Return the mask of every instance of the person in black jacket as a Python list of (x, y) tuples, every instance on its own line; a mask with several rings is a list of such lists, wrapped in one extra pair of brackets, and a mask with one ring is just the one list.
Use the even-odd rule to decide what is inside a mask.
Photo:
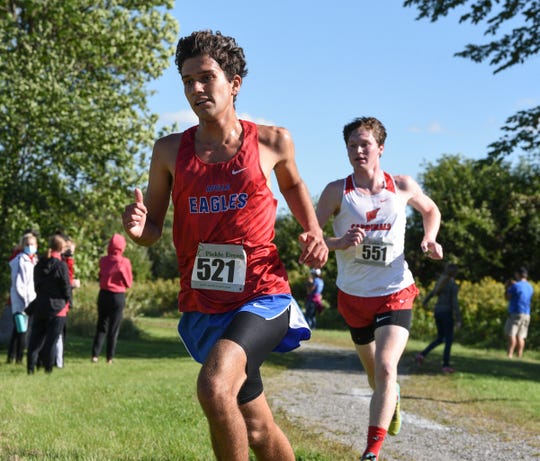
[(34, 270), (34, 279), (36, 298), (32, 313), (33, 317), (32, 327), (28, 349), (27, 370), (29, 374), (33, 374), (42, 348), (43, 365), (46, 373), (52, 372), (56, 353), (55, 344), (64, 327), (66, 319), (65, 313), (69, 307), (72, 295), (68, 267), (61, 255), (66, 246), (66, 241), (62, 236), (55, 234), (49, 238), (49, 248), (47, 256), (40, 259)]

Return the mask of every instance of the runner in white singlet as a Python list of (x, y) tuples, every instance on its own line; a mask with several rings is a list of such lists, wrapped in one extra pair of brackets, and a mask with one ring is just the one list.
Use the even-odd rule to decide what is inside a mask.
[(386, 129), (380, 121), (372, 117), (361, 117), (344, 126), (343, 134), (353, 172), (349, 177), (329, 183), (321, 194), (316, 213), (322, 228), (333, 215), (334, 236), (326, 239), (328, 248), (335, 251), (338, 265), (338, 308), (348, 325), (359, 356), (374, 392), (371, 399), (367, 445), (361, 460), (377, 461), (386, 434), (396, 435), (400, 429), (399, 386), (397, 382), (397, 366), (408, 339), (413, 301), (418, 292), (404, 257), (404, 245), (407, 204), (422, 214), (424, 231), (421, 249), (429, 258), (442, 259), (443, 251), (436, 238), (440, 224), (440, 213), (435, 203), (423, 193), (418, 184), (408, 176), (391, 176), (383, 171), (380, 164), (386, 138)]

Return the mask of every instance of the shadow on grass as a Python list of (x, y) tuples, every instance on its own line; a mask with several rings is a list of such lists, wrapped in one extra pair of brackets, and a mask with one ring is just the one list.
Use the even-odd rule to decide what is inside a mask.
[[(466, 356), (458, 354), (452, 354), (452, 366), (460, 373), (464, 373), (479, 376), (502, 378), (516, 379), (536, 382), (540, 381), (540, 363), (520, 360), (503, 358), (499, 359), (495, 358), (486, 358), (470, 356)], [(441, 354), (435, 354), (420, 367), (415, 364), (414, 359), (416, 352), (408, 352), (402, 356), (400, 364), (399, 373), (407, 375), (426, 374), (428, 375), (432, 374), (441, 375)]]
[(269, 362), (289, 368), (316, 369), (340, 372), (358, 372), (363, 370), (361, 363), (356, 353), (353, 349), (349, 350), (343, 349), (316, 349), (300, 348), (285, 354), (273, 353), (269, 359)]
[[(136, 335), (131, 334), (129, 338), (119, 338), (117, 343), (116, 358), (141, 358), (145, 359), (182, 358), (189, 357), (189, 354), (185, 348), (179, 336), (175, 338), (158, 338), (150, 336), (139, 330)], [(65, 353), (66, 357), (83, 358), (83, 359), (90, 358), (93, 339), (93, 337), (85, 337), (72, 334), (68, 331), (66, 342)], [(105, 341), (101, 355), (105, 354), (106, 346)]]
[(470, 404), (484, 402), (501, 402), (510, 401), (514, 402), (519, 401), (514, 397), (505, 397), (485, 398), (477, 397), (470, 399), (446, 399), (438, 397), (414, 396), (409, 394), (401, 396), (405, 400), (430, 401), (439, 403), (458, 404)]
[[(338, 372), (363, 372), (363, 367), (354, 349), (322, 348), (313, 349), (307, 348), (301, 348), (286, 354), (274, 354), (268, 359), (271, 363), (288, 368), (296, 368), (333, 371)], [(486, 358), (453, 354), (452, 359), (454, 365), (459, 372), (480, 376), (526, 380), (534, 382), (540, 381), (540, 363), (536, 362), (505, 359)], [(429, 374), (441, 375), (441, 362), (440, 355), (435, 354), (419, 368), (413, 361), (417, 351), (408, 351), (402, 356), (399, 366), (399, 374), (404, 375)]]

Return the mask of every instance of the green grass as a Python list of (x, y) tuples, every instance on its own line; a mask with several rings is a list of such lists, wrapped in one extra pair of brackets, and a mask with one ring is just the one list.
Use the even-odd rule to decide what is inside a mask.
[(508, 359), (504, 350), (485, 350), (466, 348), (455, 343), (452, 350), (452, 363), (457, 371), (451, 375), (444, 375), (440, 372), (442, 360), (442, 346), (432, 352), (426, 359), (422, 367), (413, 366), (415, 354), (424, 348), (427, 342), (409, 341), (409, 346), (402, 360), (404, 371), (415, 378), (406, 382), (406, 396), (422, 399), (419, 406), (427, 417), (445, 414), (448, 418), (461, 417), (462, 424), (471, 430), (495, 432), (503, 439), (511, 438), (517, 436), (521, 439), (527, 439), (538, 446), (537, 436), (540, 432), (540, 355), (537, 351), (526, 351), (523, 359)]
[[(142, 332), (139, 339), (120, 339), (114, 365), (107, 365), (102, 357), (97, 365), (90, 362), (91, 338), (83, 338), (68, 334), (66, 350), (66, 368), (47, 375), (40, 371), (29, 377), (22, 366), (0, 363), (0, 379), (2, 395), (0, 402), (0, 459), (13, 461), (40, 460), (98, 461), (109, 460), (166, 460), (205, 461), (213, 459), (207, 425), (195, 395), (195, 385), (199, 366), (187, 354), (176, 333), (176, 320), (142, 318), (135, 322)], [(425, 345), (412, 339), (399, 367), (405, 381), (402, 386), (403, 403), (405, 411), (444, 421), (454, 421), (453, 415), (460, 415), (459, 421), (472, 427), (485, 420), (504, 437), (511, 437), (516, 427), (526, 434), (540, 434), (540, 353), (527, 352), (527, 359), (510, 361), (504, 357), (504, 351), (484, 351), (463, 348), (457, 345), (454, 349), (454, 364), (459, 371), (451, 376), (443, 376), (439, 371), (441, 350), (435, 350), (420, 370), (413, 365), (413, 355)], [(326, 440), (309, 430), (309, 421), (304, 427), (294, 423), (284, 414), (278, 412), (276, 419), (291, 441), (298, 461), (327, 461), (350, 458), (350, 448)], [(273, 354), (263, 369), (263, 375), (277, 374), (297, 364), (298, 354)], [(313, 340), (352, 348), (348, 333), (315, 330)], [(5, 357), (5, 346), (0, 352)]]
[[(97, 364), (90, 363), (91, 338), (83, 338), (68, 334), (64, 369), (55, 369), (52, 374), (46, 375), (40, 370), (30, 377), (23, 366), (0, 363), (0, 378), (2, 397), (0, 401), (0, 459), (14, 461), (38, 460), (95, 461), (160, 460), (205, 461), (213, 459), (207, 423), (197, 401), (195, 390), (196, 379), (200, 366), (188, 356), (176, 332), (177, 320), (143, 318), (135, 321), (142, 331), (140, 338), (132, 340), (119, 339), (116, 362), (108, 366), (102, 356)], [(325, 441), (292, 423), (283, 415), (277, 415), (280, 424), (289, 436), (295, 448), (298, 460), (331, 460), (327, 453), (346, 453), (347, 448)], [(296, 358), (291, 354), (274, 354), (270, 365), (264, 367), (263, 373), (272, 374), (294, 365)], [(6, 350), (4, 346), (0, 352), (5, 358)]]
[(179, 340), (174, 334), (174, 320), (167, 323), (145, 321), (149, 331), (138, 341), (119, 341), (118, 356), (113, 365), (107, 365), (103, 359), (97, 365), (90, 362), (90, 338), (69, 337), (66, 352), (66, 367), (49, 375), (39, 372), (32, 376), (27, 376), (23, 367), (3, 364), (0, 368), (4, 398), (0, 407), (3, 423), (0, 436), (0, 459), (31, 460), (159, 460), (179, 459), (188, 460), (212, 459), (206, 421), (198, 405), (194, 392), (194, 385), (199, 367), (187, 355)]

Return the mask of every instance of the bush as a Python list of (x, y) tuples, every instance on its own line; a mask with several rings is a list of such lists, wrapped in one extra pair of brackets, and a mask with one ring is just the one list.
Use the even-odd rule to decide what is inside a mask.
[[(455, 340), (465, 345), (472, 345), (480, 347), (504, 348), (506, 343), (504, 332), (504, 325), (506, 321), (508, 301), (504, 297), (505, 289), (504, 284), (489, 278), (485, 278), (478, 283), (463, 281), (459, 282), (460, 288), (458, 297), (463, 321), (462, 328), (456, 331)], [(411, 332), (411, 336), (417, 339), (430, 340), (437, 334), (433, 314), (435, 299), (431, 301), (427, 307), (422, 307), (422, 301), (434, 284), (425, 287), (419, 286), (420, 294), (416, 300), (413, 312), (413, 322)], [(534, 289), (534, 294), (531, 307), (531, 322), (526, 348), (540, 349), (540, 283), (531, 282)]]
[[(462, 329), (456, 331), (456, 341), (462, 344), (480, 347), (505, 348), (506, 340), (503, 329), (507, 316), (507, 302), (504, 297), (504, 284), (486, 277), (479, 283), (460, 281), (459, 299), (463, 321)], [(136, 336), (138, 332), (132, 319), (140, 316), (157, 317), (178, 317), (177, 298), (179, 287), (179, 280), (160, 280), (137, 283), (128, 291), (125, 312), (120, 334), (123, 338)], [(74, 294), (74, 306), (72, 312), (68, 317), (68, 329), (84, 336), (94, 336), (97, 317), (97, 299), (99, 288), (98, 282), (85, 282)], [(437, 334), (433, 315), (434, 299), (426, 307), (422, 307), (422, 301), (435, 283), (425, 287), (418, 283), (420, 293), (414, 304), (411, 337), (429, 342)], [(326, 279), (323, 297), (325, 309), (318, 317), (317, 328), (347, 330), (346, 325), (330, 297), (326, 296), (327, 290), (332, 293), (332, 282)], [(540, 283), (531, 282), (535, 290), (531, 308), (531, 323), (526, 347), (532, 349), (540, 349)], [(291, 270), (288, 275), (292, 291), (301, 308), (305, 307), (307, 271)]]
[(317, 328), (335, 330), (343, 330), (348, 331), (348, 326), (339, 312), (336, 306), (330, 306), (328, 303), (323, 301), (325, 308), (322, 313), (318, 316), (317, 321)]
[[(157, 317), (171, 317), (178, 316), (177, 299), (179, 288), (179, 280), (160, 280), (136, 283), (127, 291), (126, 304), (124, 311), (124, 318), (121, 326), (120, 337), (131, 338), (138, 336), (138, 331), (134, 324), (133, 319), (140, 316)], [(97, 299), (100, 285), (96, 282), (83, 282), (81, 287), (74, 291), (73, 309), (68, 316), (68, 330), (83, 336), (94, 336), (97, 319)]]
[(135, 317), (139, 316), (158, 317), (164, 316), (171, 317), (178, 315), (178, 293), (180, 288), (178, 278), (176, 279), (158, 280), (135, 284), (133, 288), (128, 292), (127, 304), (130, 310), (131, 316)]

